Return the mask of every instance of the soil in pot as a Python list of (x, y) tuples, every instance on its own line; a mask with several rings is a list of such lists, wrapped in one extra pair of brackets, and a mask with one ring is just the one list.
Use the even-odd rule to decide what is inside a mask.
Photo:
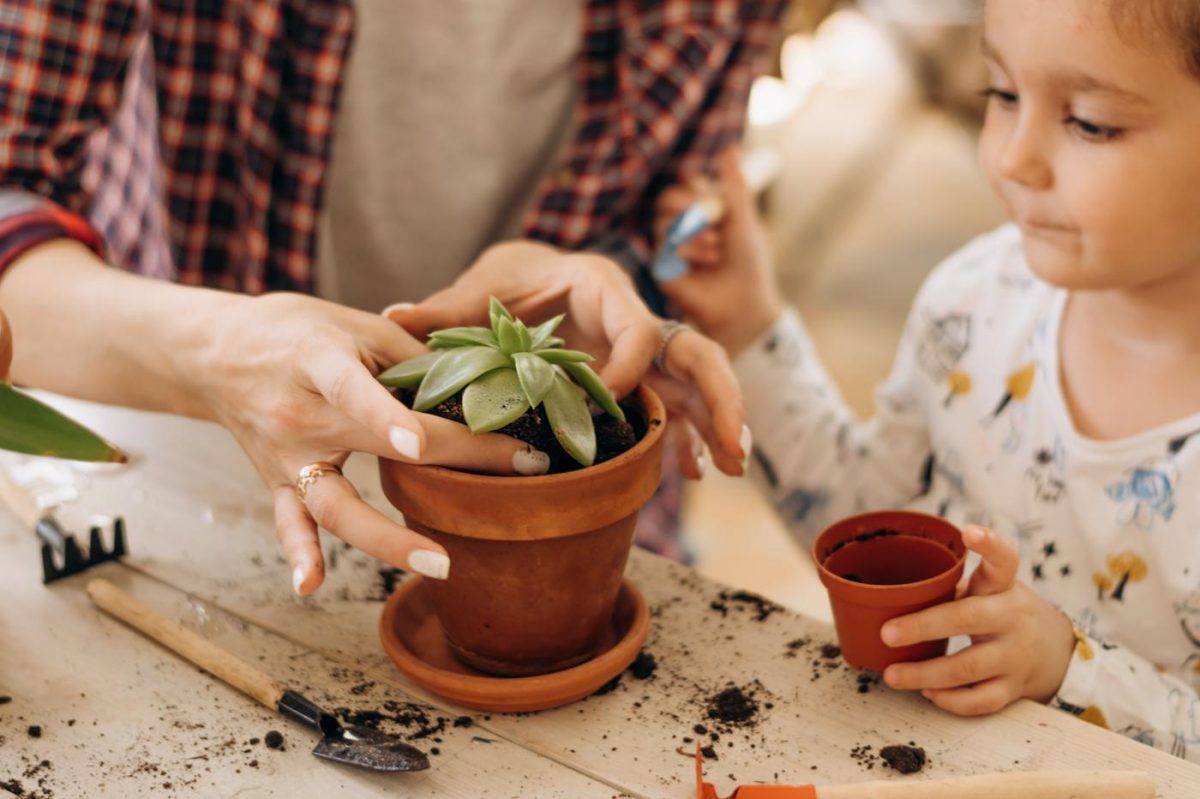
[[(597, 440), (597, 449), (594, 465), (610, 460), (633, 447), (646, 431), (645, 415), (634, 394), (618, 402), (627, 419), (619, 420), (605, 413), (594, 416)], [(584, 468), (562, 448), (554, 434), (543, 407), (528, 410), (515, 421), (496, 431), (523, 441), (548, 454), (551, 460), (550, 474), (573, 471)], [(427, 412), (459, 423), (465, 423), (461, 391)], [(394, 389), (393, 393), (402, 403), (411, 408), (416, 392), (410, 389)]]

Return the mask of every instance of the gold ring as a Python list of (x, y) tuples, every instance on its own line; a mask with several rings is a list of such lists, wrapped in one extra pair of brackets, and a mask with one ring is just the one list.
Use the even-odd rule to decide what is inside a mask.
[(341, 468), (330, 462), (318, 461), (305, 466), (299, 470), (295, 488), (301, 500), (305, 501), (308, 490), (321, 477), (328, 474), (342, 474)]

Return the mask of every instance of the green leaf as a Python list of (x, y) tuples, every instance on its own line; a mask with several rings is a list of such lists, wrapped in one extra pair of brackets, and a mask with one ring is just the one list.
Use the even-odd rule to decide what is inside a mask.
[(499, 318), (496, 330), (496, 337), (499, 343), (499, 347), (502, 352), (507, 355), (522, 351), (522, 341), (515, 322), (510, 319), (504, 318)]
[[(547, 341), (565, 318), (565, 314), (560, 314), (537, 326), (531, 331), (532, 335), (532, 341), (529, 349), (534, 350), (546, 346)], [(556, 339), (561, 342), (561, 339)]]
[(459, 391), (480, 376), (495, 369), (511, 365), (511, 360), (501, 352), (491, 347), (458, 347), (444, 352), (442, 357), (430, 368), (421, 384), (414, 402), (414, 410), (423, 411), (430, 409)]
[(127, 459), (124, 453), (91, 431), (52, 408), (0, 381), (0, 448), (33, 455), (58, 457), (81, 461), (104, 462), (123, 462)]
[(530, 406), (515, 370), (511, 368), (500, 368), (492, 371), (477, 379), (466, 387), (463, 396), (463, 410), (465, 419), (472, 433), (482, 433), (497, 430), (519, 418)]
[(489, 312), (490, 324), (493, 331), (497, 331), (497, 323), (500, 318), (506, 318), (511, 321), (513, 318), (511, 314), (498, 299), (493, 296), (489, 298)]
[(420, 385), (426, 374), (437, 361), (447, 353), (443, 351), (436, 351), (417, 356), (395, 365), (382, 373), (376, 379), (385, 386), (403, 388), (415, 388)]
[(537, 355), (530, 353), (514, 353), (513, 358), (516, 367), (516, 371), (529, 403), (533, 408), (541, 403), (551, 388), (555, 375), (554, 367)]
[(591, 466), (596, 454), (596, 439), (593, 419), (587, 406), (586, 393), (563, 374), (556, 374), (551, 388), (544, 400), (543, 405), (556, 438), (567, 453), (583, 466)]
[(591, 355), (579, 351), (562, 349), (539, 349), (534, 353), (548, 362), (554, 364), (561, 364), (571, 362), (588, 362), (594, 360)]
[(514, 324), (520, 340), (520, 346), (517, 352), (529, 352), (532, 348), (532, 336), (527, 326), (521, 320), (515, 320)]
[(607, 387), (599, 377), (590, 367), (583, 363), (574, 363), (569, 362), (561, 364), (571, 375), (578, 384), (583, 387), (596, 403), (612, 416), (621, 421), (625, 420), (624, 414)]
[(561, 348), (565, 346), (565, 342), (564, 339), (554, 336), (548, 336), (541, 345), (541, 348)]
[(431, 348), (442, 349), (463, 346), (490, 346), (495, 347), (497, 343), (495, 337), (489, 328), (481, 327), (456, 327), (435, 331), (429, 335), (428, 341)]

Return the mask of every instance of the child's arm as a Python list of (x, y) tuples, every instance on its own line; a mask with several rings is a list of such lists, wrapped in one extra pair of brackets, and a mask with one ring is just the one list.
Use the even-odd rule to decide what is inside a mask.
[(970, 634), (973, 645), (952, 655), (917, 663), (894, 664), (885, 670), (883, 678), (892, 688), (918, 690), (939, 707), (960, 715), (980, 715), (995, 712), (1023, 697), (1054, 705), (1091, 722), (1176, 754), (1200, 761), (1200, 705), (1195, 688), (1180, 679), (1159, 671), (1155, 666), (1127, 649), (1086, 637), (1068, 617), (1017, 579), (1018, 553), (1013, 545), (994, 532), (971, 526), (964, 531), (964, 543), (983, 558), (961, 599), (887, 622), (881, 633), (886, 644), (897, 646)]
[(741, 173), (739, 147), (724, 151), (718, 159), (719, 186), (701, 177), (692, 178), (687, 185), (669, 187), (662, 192), (657, 203), (655, 228), (658, 241), (663, 241), (667, 228), (694, 200), (713, 192), (721, 192), (725, 213), (718, 226), (703, 231), (679, 248), (678, 255), (689, 265), (689, 272), (682, 277), (660, 284), (662, 290), (697, 327), (726, 348), (731, 357), (735, 356), (766, 331), (778, 319), (783, 307), (772, 273), (771, 259), (765, 233), (753, 207), (753, 199)]
[[(756, 477), (764, 482), (783, 519), (806, 541), (830, 521), (856, 511), (903, 505), (922, 491), (924, 466), (931, 450), (922, 393), (928, 390), (915, 364), (913, 338), (907, 334), (901, 344), (892, 375), (879, 390), (876, 417), (867, 424), (859, 423), (826, 373), (796, 313), (783, 310), (772, 276), (766, 241), (738, 167), (737, 153), (723, 154), (719, 168), (727, 213), (719, 227), (679, 250), (691, 268), (686, 276), (660, 285), (687, 318), (737, 356), (735, 363), (755, 444), (752, 461)], [(661, 227), (692, 198), (688, 187), (665, 191), (659, 206)]]

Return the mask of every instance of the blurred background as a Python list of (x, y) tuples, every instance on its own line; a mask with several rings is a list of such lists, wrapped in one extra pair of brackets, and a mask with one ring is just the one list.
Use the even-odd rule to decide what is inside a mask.
[[(942, 259), (976, 236), (1005, 220), (976, 163), (975, 147), (983, 113), (986, 73), (979, 53), (981, 0), (861, 0), (855, 4), (827, 0), (794, 0), (772, 74), (759, 79), (751, 95), (746, 148), (750, 168), (769, 177), (759, 199), (777, 257), (778, 279), (788, 301), (801, 311), (827, 366), (847, 400), (863, 418), (873, 414), (873, 386), (886, 375), (911, 301), (924, 277)], [(704, 480), (686, 488), (684, 534), (702, 574), (748, 589), (798, 610), (828, 620), (828, 604), (804, 548), (790, 536), (752, 482), (727, 478), (712, 468)]]

